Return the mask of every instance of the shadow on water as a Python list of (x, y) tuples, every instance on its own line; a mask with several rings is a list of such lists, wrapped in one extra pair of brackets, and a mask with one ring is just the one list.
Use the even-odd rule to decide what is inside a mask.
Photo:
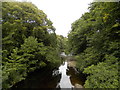
[(63, 64), (60, 65), (58, 69), (50, 70), (47, 68), (46, 68), (42, 70), (38, 70), (34, 72), (29, 75), (28, 76), (26, 79), (18, 83), (11, 88), (11, 89), (24, 88), (60, 88), (58, 89), (63, 88), (74, 88), (76, 84), (78, 84), (82, 86), (83, 86), (85, 79), (83, 75), (79, 73), (73, 68), (67, 66), (67, 62), (65, 61), (64, 60)]

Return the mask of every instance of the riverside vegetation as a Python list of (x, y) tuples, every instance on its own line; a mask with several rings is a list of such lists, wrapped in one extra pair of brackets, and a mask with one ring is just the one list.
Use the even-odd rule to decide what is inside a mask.
[(52, 69), (58, 66), (61, 62), (60, 57), (60, 52), (66, 52), (67, 54), (72, 53), (77, 61), (77, 68), (84, 73), (88, 75), (84, 85), (85, 88), (118, 88), (119, 78), (118, 67), (120, 56), (120, 38), (119, 40), (120, 34), (120, 2), (112, 3), (104, 2), (99, 2), (91, 3), (89, 8), (89, 12), (83, 14), (81, 18), (72, 23), (72, 29), (69, 33), (67, 39), (61, 35), (56, 35), (54, 26), (53, 26), (51, 21), (47, 17), (47, 16), (43, 11), (38, 9), (35, 5), (29, 2), (3, 2), (2, 5), (2, 46), (3, 44), (2, 51), (2, 86), (4, 90), (11, 87), (17, 83), (25, 79), (29, 72), (33, 72), (37, 69), (41, 69), (48, 66)]
[(57, 36), (55, 33), (55, 29), (52, 25), (52, 23), (51, 21), (47, 19), (47, 15), (41, 10), (39, 10), (36, 6), (31, 3), (27, 2), (3, 2), (2, 5), (2, 20), (2, 46), (3, 44), (2, 51), (3, 54), (2, 59), (2, 87), (5, 88), (9, 88), (13, 86), (16, 83), (22, 80), (26, 77), (28, 73), (32, 72), (37, 69), (42, 68), (49, 65), (52, 68), (56, 67), (60, 62), (59, 58), (60, 60), (59, 54), (60, 52), (58, 47), (60, 47), (58, 44), (59, 40), (57, 40)]
[(119, 75), (118, 71), (119, 69), (118, 65), (120, 62), (120, 2), (93, 2), (95, 3), (91, 3), (89, 8), (89, 12), (83, 14), (81, 18), (72, 23), (72, 29), (69, 34), (68, 36), (69, 46), (69, 51), (74, 54), (77, 60), (77, 68), (79, 68), (79, 70), (86, 74), (88, 74), (87, 80), (85, 82), (84, 87), (87, 88), (119, 88)]

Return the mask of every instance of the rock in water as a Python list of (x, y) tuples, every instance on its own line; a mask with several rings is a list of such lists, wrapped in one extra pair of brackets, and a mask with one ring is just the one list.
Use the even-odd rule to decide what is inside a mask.
[(79, 84), (75, 84), (74, 88), (83, 88), (83, 86)]

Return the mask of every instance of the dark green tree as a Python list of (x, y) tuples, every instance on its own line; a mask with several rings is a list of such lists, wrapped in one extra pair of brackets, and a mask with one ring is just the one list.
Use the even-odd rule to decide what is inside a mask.
[(42, 69), (43, 67), (50, 66), (50, 68), (53, 68), (57, 66), (60, 62), (59, 54), (58, 50), (57, 37), (55, 32), (55, 28), (52, 26), (52, 22), (48, 19), (47, 20), (47, 15), (41, 10), (38, 9), (35, 5), (30, 2), (3, 2), (2, 5), (2, 12), (3, 10), (2, 17), (2, 46), (3, 44), (2, 53), (2, 61), (3, 79), (2, 81), (3, 85), (3, 89), (12, 87), (14, 84), (24, 79), (26, 79), (25, 78), (29, 72), (32, 72), (37, 69)]
[(77, 67), (86, 74), (88, 74), (88, 76), (84, 86), (86, 87), (84, 88), (117, 88), (119, 87), (118, 82), (118, 66), (120, 55), (119, 49), (120, 51), (120, 38), (119, 40), (120, 34), (120, 10), (119, 12), (120, 7), (120, 3), (118, 2), (93, 2), (95, 3), (91, 3), (89, 8), (89, 12), (83, 14), (81, 18), (75, 21), (72, 25), (72, 29), (69, 34), (68, 37), (68, 41), (70, 45), (69, 51), (76, 55), (77, 62)]

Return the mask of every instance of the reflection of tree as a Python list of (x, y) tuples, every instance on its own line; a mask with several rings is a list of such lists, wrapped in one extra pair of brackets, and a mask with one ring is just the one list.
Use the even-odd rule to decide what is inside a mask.
[[(59, 83), (61, 78), (61, 74), (60, 74), (53, 76), (52, 75), (53, 72), (51, 72), (53, 71), (48, 68), (44, 68), (46, 69), (39, 70), (35, 72), (30, 74), (24, 81), (20, 82), (13, 87), (13, 89), (21, 88), (56, 88), (57, 84)], [(16, 87), (17, 85), (17, 88)]]
[[(42, 76), (42, 80), (43, 79), (40, 84), (40, 88), (56, 88), (57, 84), (59, 83), (61, 78), (61, 74), (57, 73), (58, 74), (53, 75), (53, 70), (51, 71), (50, 72), (48, 68)], [(56, 71), (57, 71), (57, 70), (56, 69)], [(47, 72), (47, 73), (46, 74), (46, 72)]]
[[(48, 73), (43, 75), (45, 76), (42, 75), (41, 79), (38, 80), (39, 85), (36, 86), (39, 88), (56, 88), (57, 84), (59, 83), (61, 78), (61, 74), (60, 74), (53, 76), (52, 75), (52, 71), (50, 74), (49, 71), (46, 72)], [(36, 80), (37, 80), (37, 79), (36, 78)]]
[(46, 88), (56, 88), (56, 87), (60, 81), (61, 77), (61, 74), (59, 74), (56, 76), (51, 78), (51, 80), (49, 80), (48, 87)]

